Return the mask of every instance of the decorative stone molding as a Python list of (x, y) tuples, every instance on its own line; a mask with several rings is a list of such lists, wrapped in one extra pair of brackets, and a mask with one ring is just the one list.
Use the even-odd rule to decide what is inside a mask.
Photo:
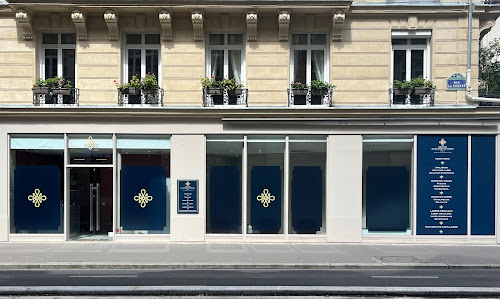
[(479, 27), (480, 37), (481, 40), (488, 32), (490, 32), (492, 27), (494, 26), (496, 22), (496, 18), (494, 17), (484, 17), (480, 19)]
[(286, 10), (280, 10), (278, 18), (279, 24), (279, 40), (282, 41), (288, 41), (289, 35), (290, 14), (290, 11)]
[(71, 14), (71, 18), (72, 20), (75, 25), (77, 32), (77, 39), (80, 40), (87, 40), (86, 18), (86, 16), (82, 11), (78, 10), (74, 10)]
[(118, 20), (118, 16), (114, 11), (110, 9), (111, 10), (106, 10), (104, 14), (104, 19), (108, 27), (109, 35), (109, 39), (117, 41), (119, 39)]
[(23, 32), (23, 36), (24, 40), (33, 40), (33, 31), (31, 21), (31, 17), (27, 12), (23, 10), (20, 10), (16, 12), (16, 18), (18, 22), (21, 26)]
[(172, 39), (172, 28), (171, 24), (172, 16), (170, 10), (164, 9), (160, 11), (159, 15), (159, 19), (162, 30), (162, 37), (163, 41), (171, 41)]
[(333, 26), (332, 31), (332, 41), (341, 41), (342, 39), (342, 32), (343, 26), (345, 19), (345, 10), (335, 10), (332, 17), (332, 22)]
[(255, 11), (248, 11), (246, 16), (247, 30), (247, 40), (250, 41), (256, 41), (257, 39), (257, 25), (258, 19), (257, 12)]
[(418, 16), (414, 15), (409, 15), (408, 18), (408, 29), (412, 30), (414, 29), (418, 29)]
[(193, 37), (195, 41), (203, 41), (204, 39), (203, 18), (203, 12), (200, 10), (193, 10), (191, 16), (193, 27)]

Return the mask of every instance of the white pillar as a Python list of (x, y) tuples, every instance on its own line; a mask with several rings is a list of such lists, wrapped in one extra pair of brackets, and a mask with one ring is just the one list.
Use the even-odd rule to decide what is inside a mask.
[(328, 137), (327, 182), (327, 234), (328, 242), (361, 242), (362, 228), (362, 135), (332, 135)]
[[(204, 135), (173, 135), (171, 139), (171, 184), (172, 188), (171, 197), (171, 241), (203, 242), (205, 237), (206, 225), (206, 163), (205, 140)], [(199, 214), (177, 214), (177, 180), (198, 180), (198, 204)]]
[(8, 184), (9, 171), (8, 148), (8, 135), (4, 132), (0, 132), (0, 241), (8, 241), (9, 231), (9, 210), (8, 212), (9, 202), (8, 204), (10, 187)]

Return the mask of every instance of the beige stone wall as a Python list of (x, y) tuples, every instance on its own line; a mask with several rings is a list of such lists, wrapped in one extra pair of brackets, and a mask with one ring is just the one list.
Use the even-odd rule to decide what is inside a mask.
[[(341, 42), (329, 42), (330, 82), (337, 86), (334, 95), (334, 105), (388, 105), (391, 71), (391, 29), (408, 29), (408, 13), (374, 14), (354, 10), (346, 15)], [(88, 40), (77, 42), (77, 86), (80, 90), (80, 105), (116, 105), (118, 99), (114, 80), (123, 84), (124, 34), (132, 32), (162, 33), (157, 13), (151, 13), (143, 15), (120, 13), (119, 20), (121, 37), (119, 41), (110, 41), (107, 27), (101, 14), (93, 13), (88, 16), (87, 25)], [(75, 31), (75, 27), (68, 14), (39, 14), (34, 19), (35, 37), (34, 41), (24, 41), (21, 28), (17, 25), (13, 14), (1, 14), (0, 19), (0, 104), (31, 104), (32, 98), (30, 89), (39, 74), (38, 48), (40, 32)], [(249, 91), (248, 106), (286, 106), (289, 81), (290, 41), (278, 41), (278, 22), (277, 13), (259, 13), (257, 41), (245, 41), (245, 84)], [(164, 105), (169, 106), (202, 106), (202, 96), (200, 78), (206, 76), (206, 41), (194, 42), (191, 15), (187, 12), (172, 15), (173, 41), (161, 42), (161, 73), (158, 80), (165, 91)], [(432, 30), (430, 79), (437, 85), (436, 104), (465, 104), (465, 92), (446, 91), (446, 79), (455, 72), (465, 73), (467, 61), (467, 19), (465, 14), (428, 14), (417, 18), (416, 28)], [(289, 33), (300, 32), (332, 32), (331, 14), (306, 15), (298, 13), (292, 13)], [(205, 33), (218, 32), (239, 32), (246, 34), (245, 13), (227, 15), (207, 14), (204, 21)], [(473, 92), (477, 93), (478, 71), (477, 65), (472, 68)], [(472, 62), (478, 61), (478, 43), (473, 41)], [(478, 20), (474, 20), (474, 39), (479, 38)]]
[(31, 87), (35, 80), (35, 49), (33, 41), (24, 41), (21, 28), (17, 27), (13, 13), (6, 15), (0, 15), (0, 104), (21, 105), (28, 105), (32, 104), (32, 98)]

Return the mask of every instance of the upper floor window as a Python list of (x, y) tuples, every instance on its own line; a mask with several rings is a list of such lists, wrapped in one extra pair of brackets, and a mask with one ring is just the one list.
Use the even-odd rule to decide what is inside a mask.
[(429, 78), (429, 42), (430, 32), (413, 32), (410, 34), (407, 32), (393, 32), (392, 37), (393, 72), (393, 76), (392, 81), (397, 80), (401, 81), (406, 80), (410, 81), (411, 79), (420, 77), (425, 78)]
[[(124, 67), (126, 82), (129, 82), (132, 78), (132, 76), (136, 75), (140, 78), (144, 77), (147, 73), (155, 74), (157, 78), (160, 78), (159, 70), (160, 58), (160, 34), (135, 33), (131, 34), (126, 34), (126, 47), (125, 51), (126, 55), (125, 60), (125, 67)], [(159, 82), (162, 81), (158, 79)]]
[(40, 76), (41, 78), (46, 79), (56, 77), (62, 77), (70, 81), (72, 85), (76, 85), (75, 79), (76, 49), (76, 33), (42, 33), (42, 46)]
[(312, 80), (328, 81), (328, 69), (327, 46), (327, 34), (292, 34), (291, 64), (290, 79), (293, 82), (298, 82), (310, 84)]
[(221, 80), (224, 78), (232, 78), (234, 77), (237, 82), (244, 82), (244, 49), (243, 34), (209, 34), (208, 42), (207, 67), (207, 74), (210, 78), (212, 76), (217, 80)]

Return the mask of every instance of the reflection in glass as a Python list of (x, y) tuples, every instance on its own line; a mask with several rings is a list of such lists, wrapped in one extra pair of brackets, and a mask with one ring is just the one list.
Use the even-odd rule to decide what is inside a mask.
[(148, 73), (155, 74), (158, 80), (158, 69), (159, 51), (157, 50), (146, 50), (146, 73)]
[(406, 50), (395, 50), (394, 53), (394, 80), (398, 80), (401, 81), (406, 80)]
[(424, 56), (424, 50), (412, 50), (411, 53), (411, 78), (415, 78), (422, 77), (423, 79)]
[(229, 74), (228, 78), (232, 78), (234, 77), (236, 81), (240, 83), (241, 81), (241, 50), (229, 50)]
[(139, 79), (141, 75), (141, 50), (139, 49), (129, 49), (128, 52), (128, 82), (129, 82), (135, 74)]
[(217, 80), (222, 80), (224, 76), (224, 50), (212, 50), (211, 53), (211, 72), (212, 70), (211, 76), (212, 76)]
[(324, 78), (325, 61), (324, 56), (324, 51), (322, 50), (312, 50), (311, 53), (311, 58), (312, 62), (311, 69), (311, 81), (316, 80), (325, 81)]
[(62, 51), (63, 77), (67, 80), (71, 81), (71, 85), (75, 86), (75, 50), (73, 49), (63, 49)]
[(292, 81), (297, 82), (306, 83), (306, 68), (307, 54), (307, 50), (295, 50), (294, 53), (294, 77), (293, 75), (294, 80)]
[(57, 49), (45, 49), (45, 77), (46, 79), (56, 77), (57, 75)]

